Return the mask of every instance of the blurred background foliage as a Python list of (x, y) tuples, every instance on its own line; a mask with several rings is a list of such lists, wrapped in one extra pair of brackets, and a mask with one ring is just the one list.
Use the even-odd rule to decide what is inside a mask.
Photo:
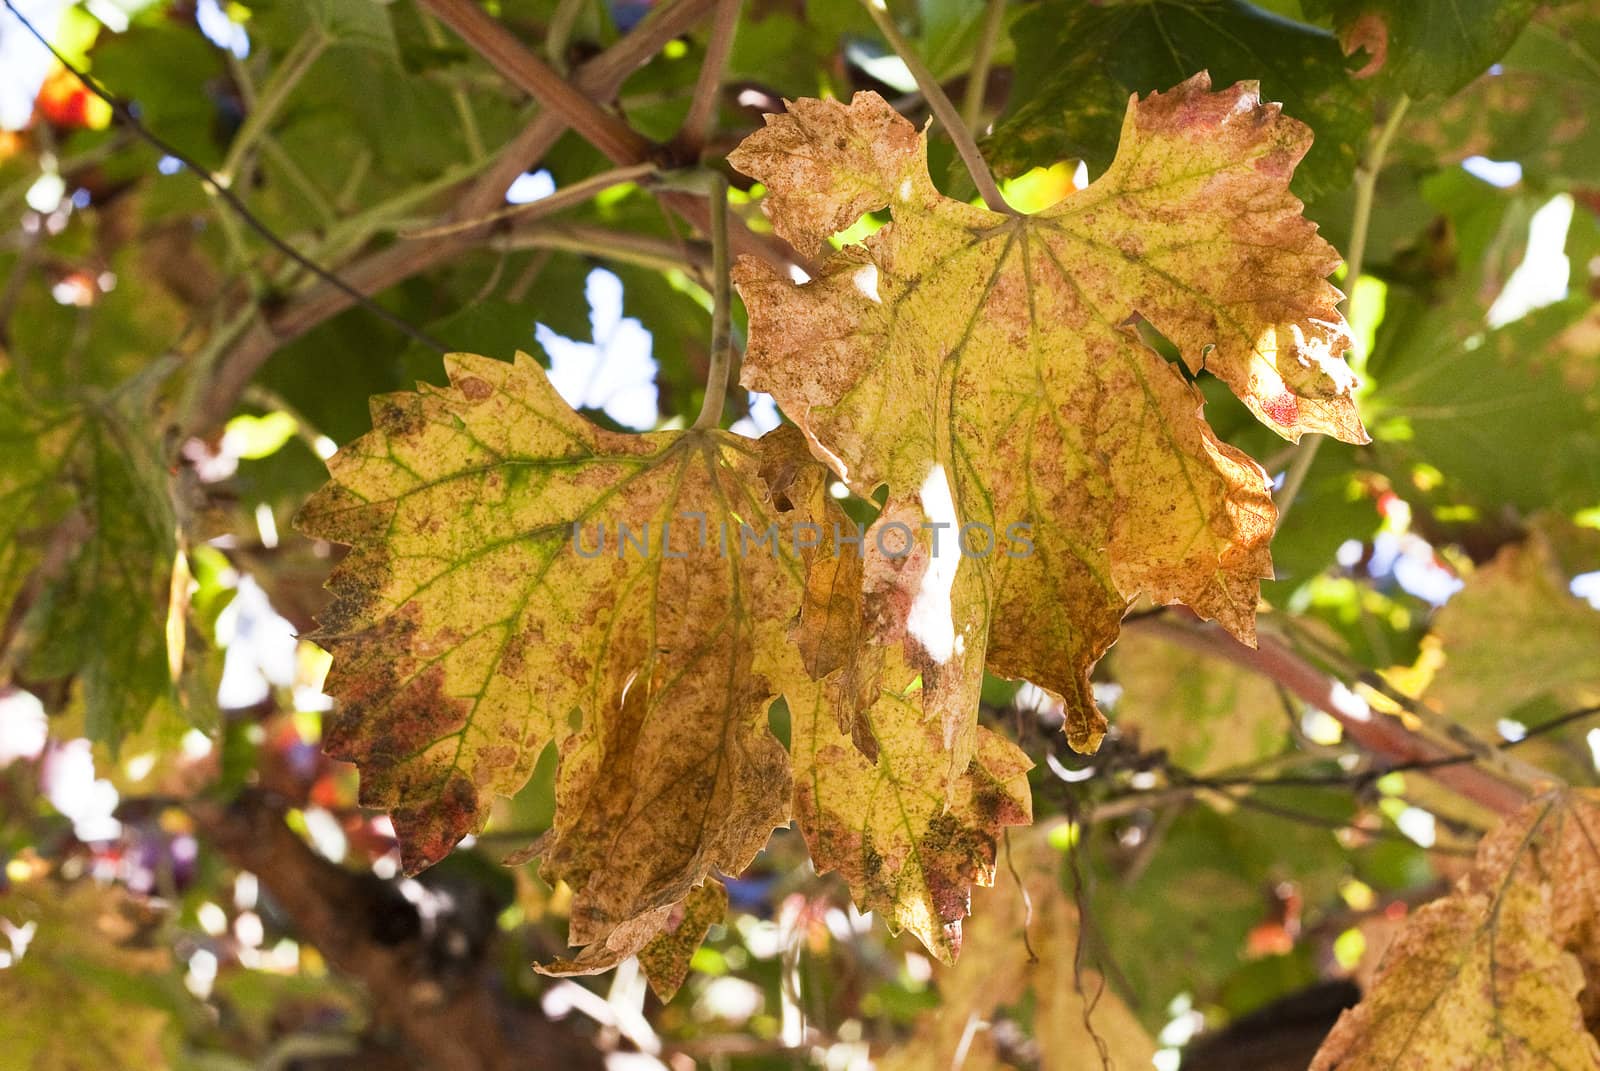
[[(962, 962), (947, 971), (852, 907), (840, 881), (813, 873), (795, 833), (781, 832), (751, 872), (729, 878), (730, 903), (675, 1000), (660, 1004), (631, 965), (603, 978), (550, 981), (530, 967), (563, 951), (568, 892), (498, 860), (550, 824), (554, 758), (444, 865), (402, 881), (389, 820), (356, 806), (354, 772), (318, 751), (327, 657), (306, 641), (335, 549), (292, 533), (290, 515), (326, 477), (320, 460), (368, 428), (367, 397), (443, 378), (440, 354), (412, 334), (497, 357), (532, 352), (571, 403), (613, 428), (681, 427), (699, 408), (710, 330), (708, 247), (646, 189), (626, 182), (559, 213), (418, 240), (413, 231), (545, 198), (610, 166), (575, 133), (527, 147), (538, 106), (412, 0), (15, 0), (17, 10), (181, 156), (219, 174), (267, 230), (375, 298), (390, 320), (330, 290), (84, 87), (7, 10), (0, 18), (0, 1064), (8, 1068), (765, 1067), (1091, 1067), (1300, 1068), (1411, 908), (1443, 890), (1493, 815), (1345, 741), (1338, 723), (1266, 677), (1174, 642), (1173, 630), (1131, 628), (1096, 674), (1115, 730), (1092, 760), (1067, 751), (1052, 701), (1027, 683), (990, 681), (983, 717), (1029, 748), (1039, 826), (1006, 845), (998, 888), (977, 895)], [(1518, 746), (1515, 759), (1578, 784), (1596, 784), (1600, 722), (1572, 716), (1600, 702), (1600, 132), (1600, 6), (1592, 0), (892, 0), (891, 15), (960, 103), (1015, 205), (1034, 210), (1067, 195), (1110, 162), (1128, 95), (1166, 88), (1205, 68), (1218, 85), (1249, 78), (1317, 133), (1294, 188), (1337, 248), (1366, 250), (1350, 303), (1369, 446), (1286, 447), (1206, 377), (1209, 421), (1289, 488), (1261, 628), (1323, 673), (1424, 736)], [(668, 0), (495, 0), (487, 10), (528, 48), (670, 153), (708, 59), (710, 2), (662, 32)], [(713, 164), (783, 99), (876, 89), (919, 122), (928, 114), (914, 81), (856, 0), (747, 0), (715, 88), (714, 134), (697, 154)], [(782, 419), (767, 398), (730, 405), (735, 429), (756, 435)], [(973, 193), (937, 129), (932, 170), (953, 196)], [(734, 175), (733, 212), (760, 235), (759, 191)]]

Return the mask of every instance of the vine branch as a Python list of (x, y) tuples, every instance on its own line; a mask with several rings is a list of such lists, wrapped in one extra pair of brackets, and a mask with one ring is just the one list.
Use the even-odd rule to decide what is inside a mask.
[[(295, 297), (280, 309), (248, 325), (237, 341), (229, 343), (190, 422), (193, 429), (204, 429), (220, 422), (256, 372), (280, 347), (356, 303), (342, 289), (324, 284)], [(627, 76), (659, 52), (663, 44), (689, 29), (711, 8), (715, 0), (679, 0), (648, 18), (604, 52), (584, 63), (572, 77), (575, 85), (591, 99), (615, 93)], [(481, 215), (502, 204), (507, 187), (550, 149), (568, 128), (563, 118), (542, 106), (526, 127), (500, 150), (492, 165), (480, 175), (459, 185), (440, 223)], [(376, 293), (450, 261), (485, 242), (488, 232), (473, 230), (420, 245), (394, 245), (377, 250), (343, 269), (343, 277), (367, 293)], [(567, 248), (553, 243), (548, 248)]]
[(544, 217), (585, 202), (597, 194), (616, 185), (642, 180), (656, 173), (656, 167), (648, 162), (606, 171), (557, 190), (548, 196), (528, 203), (512, 205), (476, 218), (456, 221), (399, 233), (398, 237), (409, 240), (432, 239), (480, 229), (510, 219), (520, 219), (524, 222)]
[(987, 92), (987, 85), (995, 47), (1004, 24), (1006, 0), (988, 0), (984, 21), (969, 71), (963, 102), (962, 117), (968, 131), (975, 131), (979, 128)]
[(573, 130), (617, 164), (643, 162), (651, 153), (652, 145), (617, 116), (604, 109), (544, 63), (499, 22), (479, 8), (472, 0), (420, 0), (421, 4), (455, 32), (499, 72), (564, 121)]
[(722, 80), (735, 37), (743, 0), (718, 0), (714, 13), (706, 54), (693, 92), (690, 108), (681, 127), (677, 141), (686, 149), (692, 151), (697, 158), (711, 138), (717, 122)]
[(1257, 648), (1246, 647), (1214, 625), (1202, 624), (1192, 627), (1158, 617), (1145, 617), (1126, 625), (1202, 654), (1220, 658), (1275, 681), (1300, 700), (1336, 719), (1356, 745), (1397, 763), (1416, 763), (1416, 768), (1462, 796), (1503, 816), (1515, 812), (1528, 798), (1522, 789), (1475, 765), (1458, 761), (1457, 753), (1410, 731), (1396, 718), (1375, 710), (1341, 682), (1328, 677), (1275, 638), (1263, 635)]

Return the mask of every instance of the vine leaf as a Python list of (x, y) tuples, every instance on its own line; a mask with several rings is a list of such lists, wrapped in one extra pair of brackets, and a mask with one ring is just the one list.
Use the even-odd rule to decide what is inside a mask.
[(1350, 339), (1326, 276), (1339, 263), (1287, 187), (1311, 134), (1244, 83), (1212, 94), (1205, 74), (1129, 106), (1117, 159), (1099, 181), (1035, 216), (1005, 216), (942, 197), (927, 175), (926, 139), (875, 94), (859, 93), (851, 103), (797, 100), (729, 156), (734, 166), (766, 184), (773, 227), (802, 250), (813, 250), (857, 212), (893, 205), (893, 223), (828, 257), (816, 278), (800, 285), (751, 258), (740, 259), (734, 277), (751, 316), (744, 386), (773, 394), (825, 462), (859, 495), (888, 485), (886, 507), (868, 536), (862, 582), (870, 636), (902, 648), (923, 682), (922, 704), (942, 724), (948, 788), (965, 774), (976, 748), (975, 704), (984, 666), (1065, 695), (1069, 741), (1081, 751), (1097, 748), (1106, 724), (1091, 695), (1087, 672), (1114, 640), (1132, 596), (1183, 602), (1251, 642), (1259, 580), (1269, 575), (1274, 510), (1261, 467), (1217, 438), (1201, 416), (1201, 396), (1177, 369), (1141, 343), (1130, 321), (1143, 316), (1175, 343), (1189, 368), (1219, 375), (1266, 424), (1290, 440), (1308, 431), (1367, 441), (1351, 400), (1353, 378), (1340, 356)]
[(710, 877), (679, 903), (649, 910), (613, 928), (603, 939), (582, 949), (576, 956), (534, 965), (537, 972), (551, 976), (594, 975), (614, 968), (630, 957), (637, 956), (653, 992), (664, 1002), (671, 1000), (686, 979), (694, 953), (702, 943), (710, 927), (725, 918), (729, 901), (725, 885)]
[(925, 715), (917, 687), (909, 684), (910, 673), (900, 673), (900, 692), (886, 685), (862, 715), (877, 745), (875, 759), (868, 759), (838, 727), (828, 703), (820, 700), (801, 707), (791, 701), (796, 817), (819, 874), (836, 869), (847, 882), (860, 909), (881, 912), (892, 933), (908, 929), (942, 962), (953, 963), (962, 946), (962, 921), (970, 912), (970, 887), (993, 885), (998, 840), (1004, 827), (1031, 823), (1031, 795), (1026, 775), (1033, 764), (1018, 746), (982, 726), (977, 731), (973, 759), (948, 794), (943, 790), (945, 761), (939, 724)]
[[(893, 652), (861, 646), (863, 558), (840, 545), (810, 550), (804, 605), (791, 634), (818, 684), (809, 696), (789, 694), (795, 816), (818, 872), (839, 871), (860, 909), (880, 912), (892, 933), (909, 930), (942, 962), (953, 963), (962, 946), (962, 920), (969, 914), (971, 887), (993, 885), (997, 843), (1005, 827), (1031, 823), (1030, 759), (1015, 744), (979, 726), (972, 760), (946, 791), (942, 724), (925, 712), (915, 671)], [(807, 457), (799, 430), (786, 425), (762, 441), (788, 446), (763, 472), (770, 488), (800, 517), (830, 532), (844, 523), (844, 513), (827, 489), (826, 472)]]
[(1030, 1064), (1044, 1071), (1078, 1071), (1085, 1068), (1137, 1069), (1150, 1066), (1157, 1047), (1129, 1008), (1097, 972), (1079, 966), (1080, 921), (1070, 895), (1062, 888), (1062, 857), (1039, 830), (1013, 838), (1010, 867), (1002, 868), (992, 891), (981, 892), (968, 952), (957, 965), (936, 970), (939, 1005), (919, 1015), (913, 1038), (886, 1054), (877, 1065), (885, 1071), (942, 1071), (957, 1066), (969, 1071), (1017, 1067), (1016, 1048), (1004, 1041), (1018, 1026), (1038, 1054)]
[(712, 926), (722, 922), (727, 914), (729, 899), (725, 885), (714, 879), (708, 879), (705, 884), (690, 894), (681, 905), (673, 909), (659, 934), (638, 952), (639, 962), (656, 996), (664, 1002), (672, 998), (687, 978), (693, 956)]
[(148, 433), (156, 391), (170, 365), (159, 361), (115, 392), (66, 404), (43, 404), (23, 393), (13, 375), (0, 375), (0, 520), (0, 616), (21, 619), (21, 660), (28, 675), (38, 680), (75, 678), (81, 687), (86, 731), (93, 738), (115, 744), (140, 729), (151, 712), (184, 708), (174, 683), (167, 636), (178, 521), (159, 444)]
[(1537, 0), (1310, 0), (1305, 6), (1308, 16), (1331, 16), (1346, 51), (1363, 53), (1365, 64), (1356, 77), (1375, 77), (1388, 86), (1416, 96), (1452, 94), (1480, 75), (1511, 46), (1538, 6)]
[(1290, 723), (1282, 697), (1271, 680), (1237, 666), (1179, 647), (1163, 638), (1131, 630), (1120, 638), (1109, 659), (1122, 693), (1116, 702), (1115, 717), (1119, 731), (1161, 746), (1174, 764), (1196, 774), (1207, 774), (1262, 761), (1288, 748)]
[(1061, 160), (1083, 159), (1096, 174), (1112, 159), (1129, 93), (1161, 89), (1206, 68), (1221, 82), (1245, 77), (1261, 79), (1263, 89), (1316, 131), (1316, 140), (1294, 177), (1295, 190), (1311, 202), (1349, 186), (1371, 118), (1371, 83), (1350, 78), (1350, 64), (1333, 33), (1273, 14), (1246, 0), (1167, 0), (1161, 3), (1106, 4), (1085, 0), (1046, 0), (1026, 7), (1011, 29), (1017, 52), (1009, 108), (983, 146), (996, 170), (1008, 176)]
[(1570, 577), (1600, 568), (1600, 535), (1551, 514), (1534, 519), (1523, 542), (1508, 545), (1468, 576), (1462, 589), (1440, 610), (1434, 622), (1424, 661), (1443, 660), (1423, 697), (1431, 705), (1471, 729), (1490, 730), (1502, 719), (1514, 719), (1532, 728), (1564, 712), (1600, 703), (1600, 611), (1570, 591)]
[(1600, 1047), (1587, 1029), (1578, 994), (1596, 968), (1596, 889), (1600, 882), (1600, 797), (1593, 791), (1554, 792), (1534, 801), (1483, 840), (1473, 866), (1450, 894), (1418, 910), (1386, 954), (1375, 981), (1360, 1004), (1343, 1014), (1314, 1059), (1312, 1071), (1457, 1067), (1491, 1067), (1504, 1070), (1589, 1071), (1600, 1067)]
[(778, 519), (760, 477), (760, 445), (724, 431), (615, 434), (585, 422), (561, 400), (533, 359), (519, 354), (514, 365), (458, 353), (446, 359), (451, 385), (373, 399), (374, 430), (330, 460), (331, 482), (307, 503), (298, 519), (303, 531), (353, 545), (328, 582), (335, 596), (316, 639), (335, 656), (326, 687), (341, 703), (327, 730), (327, 748), (361, 767), (363, 802), (391, 809), (408, 872), (430, 865), (484, 823), (492, 796), (518, 791), (546, 746), (560, 748), (555, 826), (539, 846), (544, 877), (573, 887), (572, 944), (595, 946), (588, 963), (626, 946), (631, 954), (662, 930), (672, 909), (715, 870), (740, 873), (788, 815), (791, 780), (788, 756), (768, 727), (767, 707), (781, 691), (813, 688), (786, 634), (799, 608), (803, 575), (784, 538), (737, 554), (741, 523), (759, 537)]

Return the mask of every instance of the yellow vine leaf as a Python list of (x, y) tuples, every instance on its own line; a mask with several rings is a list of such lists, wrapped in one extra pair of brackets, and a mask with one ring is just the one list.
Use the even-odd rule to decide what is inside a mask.
[(699, 948), (712, 924), (721, 922), (727, 913), (728, 897), (725, 885), (710, 877), (680, 902), (645, 912), (616, 926), (600, 940), (583, 948), (576, 956), (534, 965), (537, 972), (552, 976), (594, 975), (610, 970), (635, 955), (653, 991), (663, 1002), (671, 1000), (686, 979), (694, 952)]
[(1468, 577), (1464, 587), (1437, 613), (1430, 642), (1444, 658), (1423, 698), (1470, 729), (1492, 730), (1500, 719), (1518, 719), (1532, 727), (1560, 713), (1600, 702), (1600, 611), (1570, 591), (1570, 576), (1600, 568), (1600, 533), (1577, 527), (1557, 516), (1537, 518), (1523, 542), (1506, 546)]
[[(818, 685), (809, 696), (789, 694), (795, 817), (819, 872), (837, 871), (846, 881), (859, 908), (880, 913), (892, 933), (909, 930), (942, 962), (953, 963), (962, 946), (962, 921), (970, 911), (970, 887), (993, 885), (998, 841), (1005, 827), (1031, 823), (1030, 758), (1012, 742), (979, 726), (974, 754), (964, 772), (946, 789), (942, 724), (926, 712), (916, 674), (895, 652), (862, 650), (861, 555), (812, 550), (803, 606), (792, 635)], [(773, 493), (801, 516), (825, 528), (845, 522), (843, 512), (828, 493), (822, 468), (798, 461), (806, 456), (801, 434), (790, 425), (763, 440), (789, 447), (763, 472)], [(841, 709), (861, 712), (851, 723), (841, 723)]]
[(687, 978), (693, 956), (712, 926), (722, 922), (727, 914), (729, 900), (725, 885), (711, 878), (675, 908), (659, 934), (638, 952), (639, 961), (652, 989), (663, 1002), (669, 1001)]
[[(1048, 846), (1041, 830), (1013, 838), (1012, 861), (1021, 883), (1004, 867), (994, 888), (981, 894), (971, 929), (970, 950), (956, 966), (936, 971), (940, 1005), (920, 1016), (914, 1036), (878, 1061), (879, 1071), (944, 1071), (955, 1066), (970, 1071), (1034, 1065), (1042, 1071), (1075, 1071), (1108, 1067), (1122, 1071), (1149, 1068), (1157, 1047), (1132, 1012), (1093, 969), (1078, 969), (1079, 921), (1069, 895), (1061, 886), (1061, 853)], [(1020, 1028), (1025, 1037), (1002, 1047), (1003, 1020)]]
[(590, 962), (620, 947), (634, 952), (668, 925), (671, 910), (715, 871), (740, 873), (788, 815), (791, 784), (788, 756), (768, 727), (767, 708), (778, 693), (813, 688), (788, 637), (804, 578), (786, 535), (763, 548), (733, 549), (744, 524), (755, 540), (779, 519), (759, 475), (763, 449), (755, 442), (724, 431), (619, 434), (593, 426), (568, 407), (532, 358), (520, 354), (514, 364), (459, 353), (446, 359), (452, 385), (374, 399), (374, 430), (330, 460), (331, 482), (303, 508), (298, 522), (305, 532), (353, 545), (328, 582), (335, 596), (316, 639), (335, 656), (326, 687), (340, 704), (325, 733), (329, 752), (359, 764), (363, 802), (391, 810), (408, 872), (430, 865), (484, 823), (491, 798), (519, 790), (547, 745), (560, 747), (555, 826), (539, 846), (543, 875), (573, 887), (572, 944), (596, 946)]
[(888, 485), (888, 504), (868, 535), (862, 582), (869, 635), (881, 644), (900, 644), (923, 680), (923, 703), (942, 726), (947, 784), (963, 776), (976, 749), (976, 700), (984, 669), (1034, 681), (1066, 699), (1068, 739), (1081, 751), (1097, 748), (1106, 724), (1090, 693), (1088, 671), (1114, 640), (1130, 599), (1141, 592), (1160, 602), (1181, 601), (1251, 642), (1259, 580), (1270, 575), (1269, 541), (1276, 517), (1262, 468), (1215, 436), (1201, 415), (1202, 397), (1175, 367), (1141, 342), (1132, 321), (1142, 316), (1176, 345), (1189, 369), (1217, 374), (1269, 426), (1291, 440), (1313, 431), (1360, 443), (1367, 438), (1350, 400), (1353, 379), (1340, 356), (1351, 340), (1326, 277), (1339, 262), (1286, 187), (1311, 131), (1261, 101), (1250, 82), (1213, 94), (1204, 75), (1130, 105), (1116, 162), (1094, 185), (1033, 216), (1002, 215), (941, 196), (927, 175), (926, 138), (874, 93), (858, 93), (851, 102), (796, 100), (729, 156), (735, 167), (767, 184), (766, 208), (778, 233), (807, 253), (864, 212), (892, 206), (892, 223), (826, 258), (815, 278), (799, 284), (754, 259), (741, 258), (734, 277), (751, 317), (743, 385), (773, 394), (822, 459), (859, 495)]
[[(942, 727), (926, 714), (909, 672), (888, 677), (878, 696), (861, 715), (877, 746), (875, 759), (868, 759), (838, 727), (834, 711), (820, 698), (804, 706), (791, 699), (793, 761), (795, 766), (795, 815), (819, 873), (837, 870), (846, 880), (860, 909), (880, 912), (892, 932), (911, 931), (941, 962), (952, 963), (962, 947), (962, 920), (968, 915), (970, 887), (993, 885), (998, 841), (1004, 827), (1031, 823), (1031, 794), (1026, 775), (1033, 762), (1014, 744), (980, 725), (970, 764), (946, 794)], [(898, 676), (902, 691), (886, 686)]]
[(1419, 909), (1387, 951), (1375, 981), (1360, 1004), (1344, 1013), (1318, 1052), (1310, 1071), (1432, 1071), (1442, 1068), (1506, 1071), (1593, 1071), (1600, 1066), (1600, 1047), (1587, 1029), (1579, 995), (1600, 961), (1596, 944), (1600, 879), (1600, 794), (1591, 790), (1553, 792), (1533, 801), (1483, 840), (1473, 866), (1450, 894)]
[(1268, 678), (1216, 658), (1182, 648), (1165, 639), (1130, 629), (1120, 637), (1109, 658), (1114, 677), (1122, 689), (1113, 713), (1120, 733), (1139, 733), (1135, 740), (1162, 749), (1174, 763), (1193, 774), (1208, 774), (1260, 761), (1288, 749), (1292, 718), (1276, 685)]

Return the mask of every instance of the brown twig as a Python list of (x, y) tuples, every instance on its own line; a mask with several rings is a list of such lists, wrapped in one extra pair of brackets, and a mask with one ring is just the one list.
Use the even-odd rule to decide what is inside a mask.
[[(472, 44), (501, 75), (536, 97), (551, 110), (557, 112), (617, 166), (651, 162), (658, 149), (609, 113), (600, 109), (552, 71), (512, 35), (468, 0), (422, 0), (431, 10)], [(796, 263), (803, 268), (810, 269), (786, 243), (750, 232), (742, 225), (729, 237), (734, 251), (759, 257), (781, 267)], [(704, 233), (709, 233), (711, 213), (705, 196), (676, 191), (662, 191), (658, 199)], [(620, 124), (630, 137), (622, 137), (612, 126)], [(573, 97), (585, 101), (582, 108), (573, 103)], [(585, 126), (577, 126), (576, 116), (581, 116)], [(598, 140), (590, 134), (603, 132)], [(556, 91), (551, 81), (562, 85)]]
[(705, 55), (693, 93), (689, 110), (675, 140), (685, 150), (697, 159), (715, 130), (721, 98), (722, 80), (735, 37), (742, 0), (718, 0)]
[(421, 4), (455, 32), (503, 76), (533, 97), (545, 108), (559, 115), (573, 130), (617, 164), (644, 163), (652, 153), (653, 145), (616, 115), (604, 109), (544, 63), (504, 27), (470, 0), (420, 0)]
[(1214, 625), (1198, 624), (1192, 627), (1170, 619), (1169, 615), (1128, 622), (1125, 627), (1142, 631), (1203, 654), (1219, 657), (1277, 682), (1302, 701), (1338, 720), (1348, 737), (1359, 746), (1396, 763), (1414, 763), (1431, 778), (1472, 801), (1502, 815), (1511, 814), (1526, 802), (1527, 796), (1520, 788), (1475, 765), (1433, 760), (1454, 760), (1454, 752), (1409, 730), (1396, 718), (1373, 709), (1342, 683), (1322, 673), (1281, 642), (1271, 637), (1262, 637), (1258, 648), (1248, 648)]
[(513, 219), (530, 222), (585, 202), (601, 192), (619, 184), (639, 181), (655, 173), (654, 164), (644, 163), (611, 169), (560, 189), (540, 200), (506, 207), (478, 217), (401, 232), (398, 237), (409, 240), (435, 239), (475, 230)]
[[(614, 96), (628, 76), (660, 52), (665, 43), (690, 30), (714, 5), (717, 0), (679, 0), (653, 13), (609, 49), (581, 65), (570, 77), (572, 84), (584, 95), (597, 102)], [(540, 107), (528, 126), (502, 150), (495, 163), (461, 197), (451, 218), (463, 219), (481, 215), (503, 203), (505, 191), (516, 178), (544, 156), (568, 128), (564, 118), (549, 109)]]
[(708, 372), (702, 408), (692, 427), (696, 430), (714, 429), (720, 425), (724, 408), (731, 365), (731, 288), (728, 231), (727, 181), (719, 172), (715, 174), (713, 193), (710, 200), (713, 259), (713, 315)]

